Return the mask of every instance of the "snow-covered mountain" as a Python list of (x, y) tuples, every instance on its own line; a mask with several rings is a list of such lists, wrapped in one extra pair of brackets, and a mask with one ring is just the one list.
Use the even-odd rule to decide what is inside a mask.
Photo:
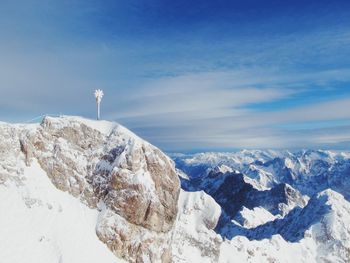
[(350, 174), (350, 152), (337, 152), (317, 150), (304, 150), (293, 153), (288, 151), (278, 151), (244, 150), (239, 152), (227, 153), (203, 153), (191, 155), (185, 155), (177, 154), (171, 155), (175, 161), (178, 168), (187, 174), (190, 178), (201, 177), (208, 174), (213, 169), (229, 169), (234, 171), (238, 171), (253, 180), (257, 187), (264, 189), (268, 189), (278, 184), (283, 183), (291, 185), (302, 193), (310, 196), (323, 190), (330, 188), (341, 193), (349, 200)]
[(161, 151), (117, 123), (90, 120), (69, 116), (57, 118), (45, 117), (41, 124), (0, 124), (0, 263), (35, 262), (55, 263), (96, 262), (330, 262), (350, 262), (350, 208), (348, 191), (350, 154), (319, 151), (303, 151), (298, 153), (267, 151), (246, 151), (225, 154), (207, 153), (195, 155), (172, 155), (177, 165)]
[[(228, 253), (239, 262), (349, 262), (350, 258), (349, 228), (348, 223), (350, 219), (349, 187), (350, 177), (350, 154), (346, 152), (316, 151), (309, 150), (293, 153), (286, 151), (243, 151), (231, 153), (204, 153), (191, 155), (177, 154), (171, 155), (182, 172), (181, 180), (182, 188), (188, 191), (204, 191), (213, 198), (222, 211), (214, 231), (220, 235), (225, 240), (220, 247), (220, 255), (226, 255), (222, 249), (227, 246)], [(223, 262), (231, 262), (225, 258)], [(237, 251), (231, 247), (239, 248)]]

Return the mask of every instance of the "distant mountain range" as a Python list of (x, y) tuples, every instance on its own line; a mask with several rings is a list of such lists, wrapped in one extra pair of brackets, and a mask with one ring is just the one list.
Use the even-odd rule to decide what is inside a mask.
[[(214, 231), (232, 243), (240, 243), (242, 237), (247, 238), (254, 247), (246, 258), (242, 255), (241, 261), (264, 261), (268, 259), (256, 255), (255, 250), (261, 250), (262, 243), (268, 240), (279, 247), (288, 254), (293, 250), (290, 246), (301, 250), (288, 259), (277, 253), (272, 261), (272, 254), (268, 254), (271, 262), (291, 262), (297, 258), (296, 262), (348, 262), (350, 258), (350, 244), (346, 238), (349, 234), (350, 210), (349, 195), (350, 183), (350, 153), (317, 150), (304, 150), (292, 153), (288, 151), (255, 150), (251, 151), (245, 150), (231, 153), (200, 153), (191, 155), (181, 154), (171, 154), (177, 168), (181, 170), (181, 183), (184, 190), (192, 192), (203, 191), (212, 197), (221, 209), (221, 214)], [(272, 242), (276, 237), (278, 241)]]
[(293, 153), (288, 151), (273, 151), (269, 150), (265, 151), (257, 150), (252, 151), (244, 150), (239, 152), (229, 153), (202, 153), (191, 155), (187, 155), (177, 154), (171, 155), (176, 163), (177, 167), (185, 173), (191, 178), (201, 177), (207, 175), (212, 169), (223, 170), (232, 170), (241, 172), (252, 180), (256, 187), (260, 189), (267, 189), (275, 186), (281, 183), (289, 184), (302, 193), (309, 196), (329, 188), (334, 190), (344, 195), (349, 201), (350, 193), (348, 190), (350, 186), (350, 152), (338, 152), (317, 150), (304, 150)]

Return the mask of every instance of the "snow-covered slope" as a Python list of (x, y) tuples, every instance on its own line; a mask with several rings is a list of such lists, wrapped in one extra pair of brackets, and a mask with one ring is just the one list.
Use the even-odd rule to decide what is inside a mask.
[(103, 262), (125, 262), (117, 258), (113, 254), (98, 238), (95, 232), (95, 228), (98, 216), (98, 211), (90, 208), (83, 204), (77, 199), (68, 194), (57, 189), (50, 181), (46, 174), (37, 162), (33, 161), (30, 167), (24, 167), (21, 176), (13, 180), (9, 180), (0, 185), (0, 248), (1, 262), (7, 263), (24, 262), (36, 262), (40, 263), (57, 262), (84, 262), (88, 263)]

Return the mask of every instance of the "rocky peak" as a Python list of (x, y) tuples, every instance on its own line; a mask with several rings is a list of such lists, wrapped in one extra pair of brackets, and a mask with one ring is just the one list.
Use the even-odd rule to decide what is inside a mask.
[[(119, 124), (102, 121), (94, 121), (76, 117), (62, 117), (58, 118), (45, 117), (40, 125), (28, 130), (25, 126), (15, 128), (18, 134), (16, 146), (23, 154), (25, 162), (29, 166), (33, 159), (37, 159), (40, 165), (55, 186), (59, 189), (70, 193), (92, 208), (97, 208), (104, 204), (105, 215), (121, 218), (125, 224), (121, 230), (116, 226), (104, 225), (98, 228), (97, 234), (116, 254), (135, 261), (139, 260), (146, 254), (150, 254), (151, 246), (156, 246), (158, 241), (163, 243), (160, 255), (153, 255), (150, 261), (155, 261), (167, 253), (169, 241), (165, 235), (160, 235), (156, 233), (166, 233), (172, 229), (177, 213), (177, 204), (180, 186), (173, 162), (158, 149), (140, 138)], [(139, 244), (131, 240), (120, 245), (122, 236), (127, 234), (148, 235), (148, 241), (138, 248)], [(101, 218), (101, 222), (106, 222)]]

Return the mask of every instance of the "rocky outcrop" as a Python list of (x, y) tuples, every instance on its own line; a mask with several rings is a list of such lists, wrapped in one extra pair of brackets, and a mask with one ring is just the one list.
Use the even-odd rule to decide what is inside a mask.
[(18, 128), (8, 124), (0, 124), (0, 184), (6, 185), (7, 184), (13, 182), (17, 185), (21, 185), (24, 162), (23, 161), (20, 166), (18, 160), (21, 156), (21, 147), (19, 139), (19, 133)]
[(135, 262), (139, 263), (148, 262), (157, 262), (168, 263), (172, 262), (171, 243), (170, 233), (157, 233), (131, 223), (110, 209), (106, 208), (102, 208), (96, 228), (97, 236), (113, 251), (120, 257), (124, 258), (129, 262)]
[(35, 158), (57, 188), (70, 193), (92, 208), (100, 209), (104, 206), (96, 230), (98, 237), (117, 255), (125, 258), (131, 262), (143, 262), (145, 256), (151, 262), (169, 262), (171, 257), (169, 248), (170, 236), (169, 232), (172, 228), (177, 214), (177, 204), (179, 193), (179, 180), (173, 162), (155, 147), (144, 141), (120, 125), (106, 122), (96, 122), (74, 117), (67, 117), (57, 118), (45, 117), (40, 125), (28, 130), (24, 127), (15, 129), (18, 134), (17, 141), (13, 142), (17, 148), (17, 152), (21, 154), (26, 165), (30, 165), (31, 161)]

